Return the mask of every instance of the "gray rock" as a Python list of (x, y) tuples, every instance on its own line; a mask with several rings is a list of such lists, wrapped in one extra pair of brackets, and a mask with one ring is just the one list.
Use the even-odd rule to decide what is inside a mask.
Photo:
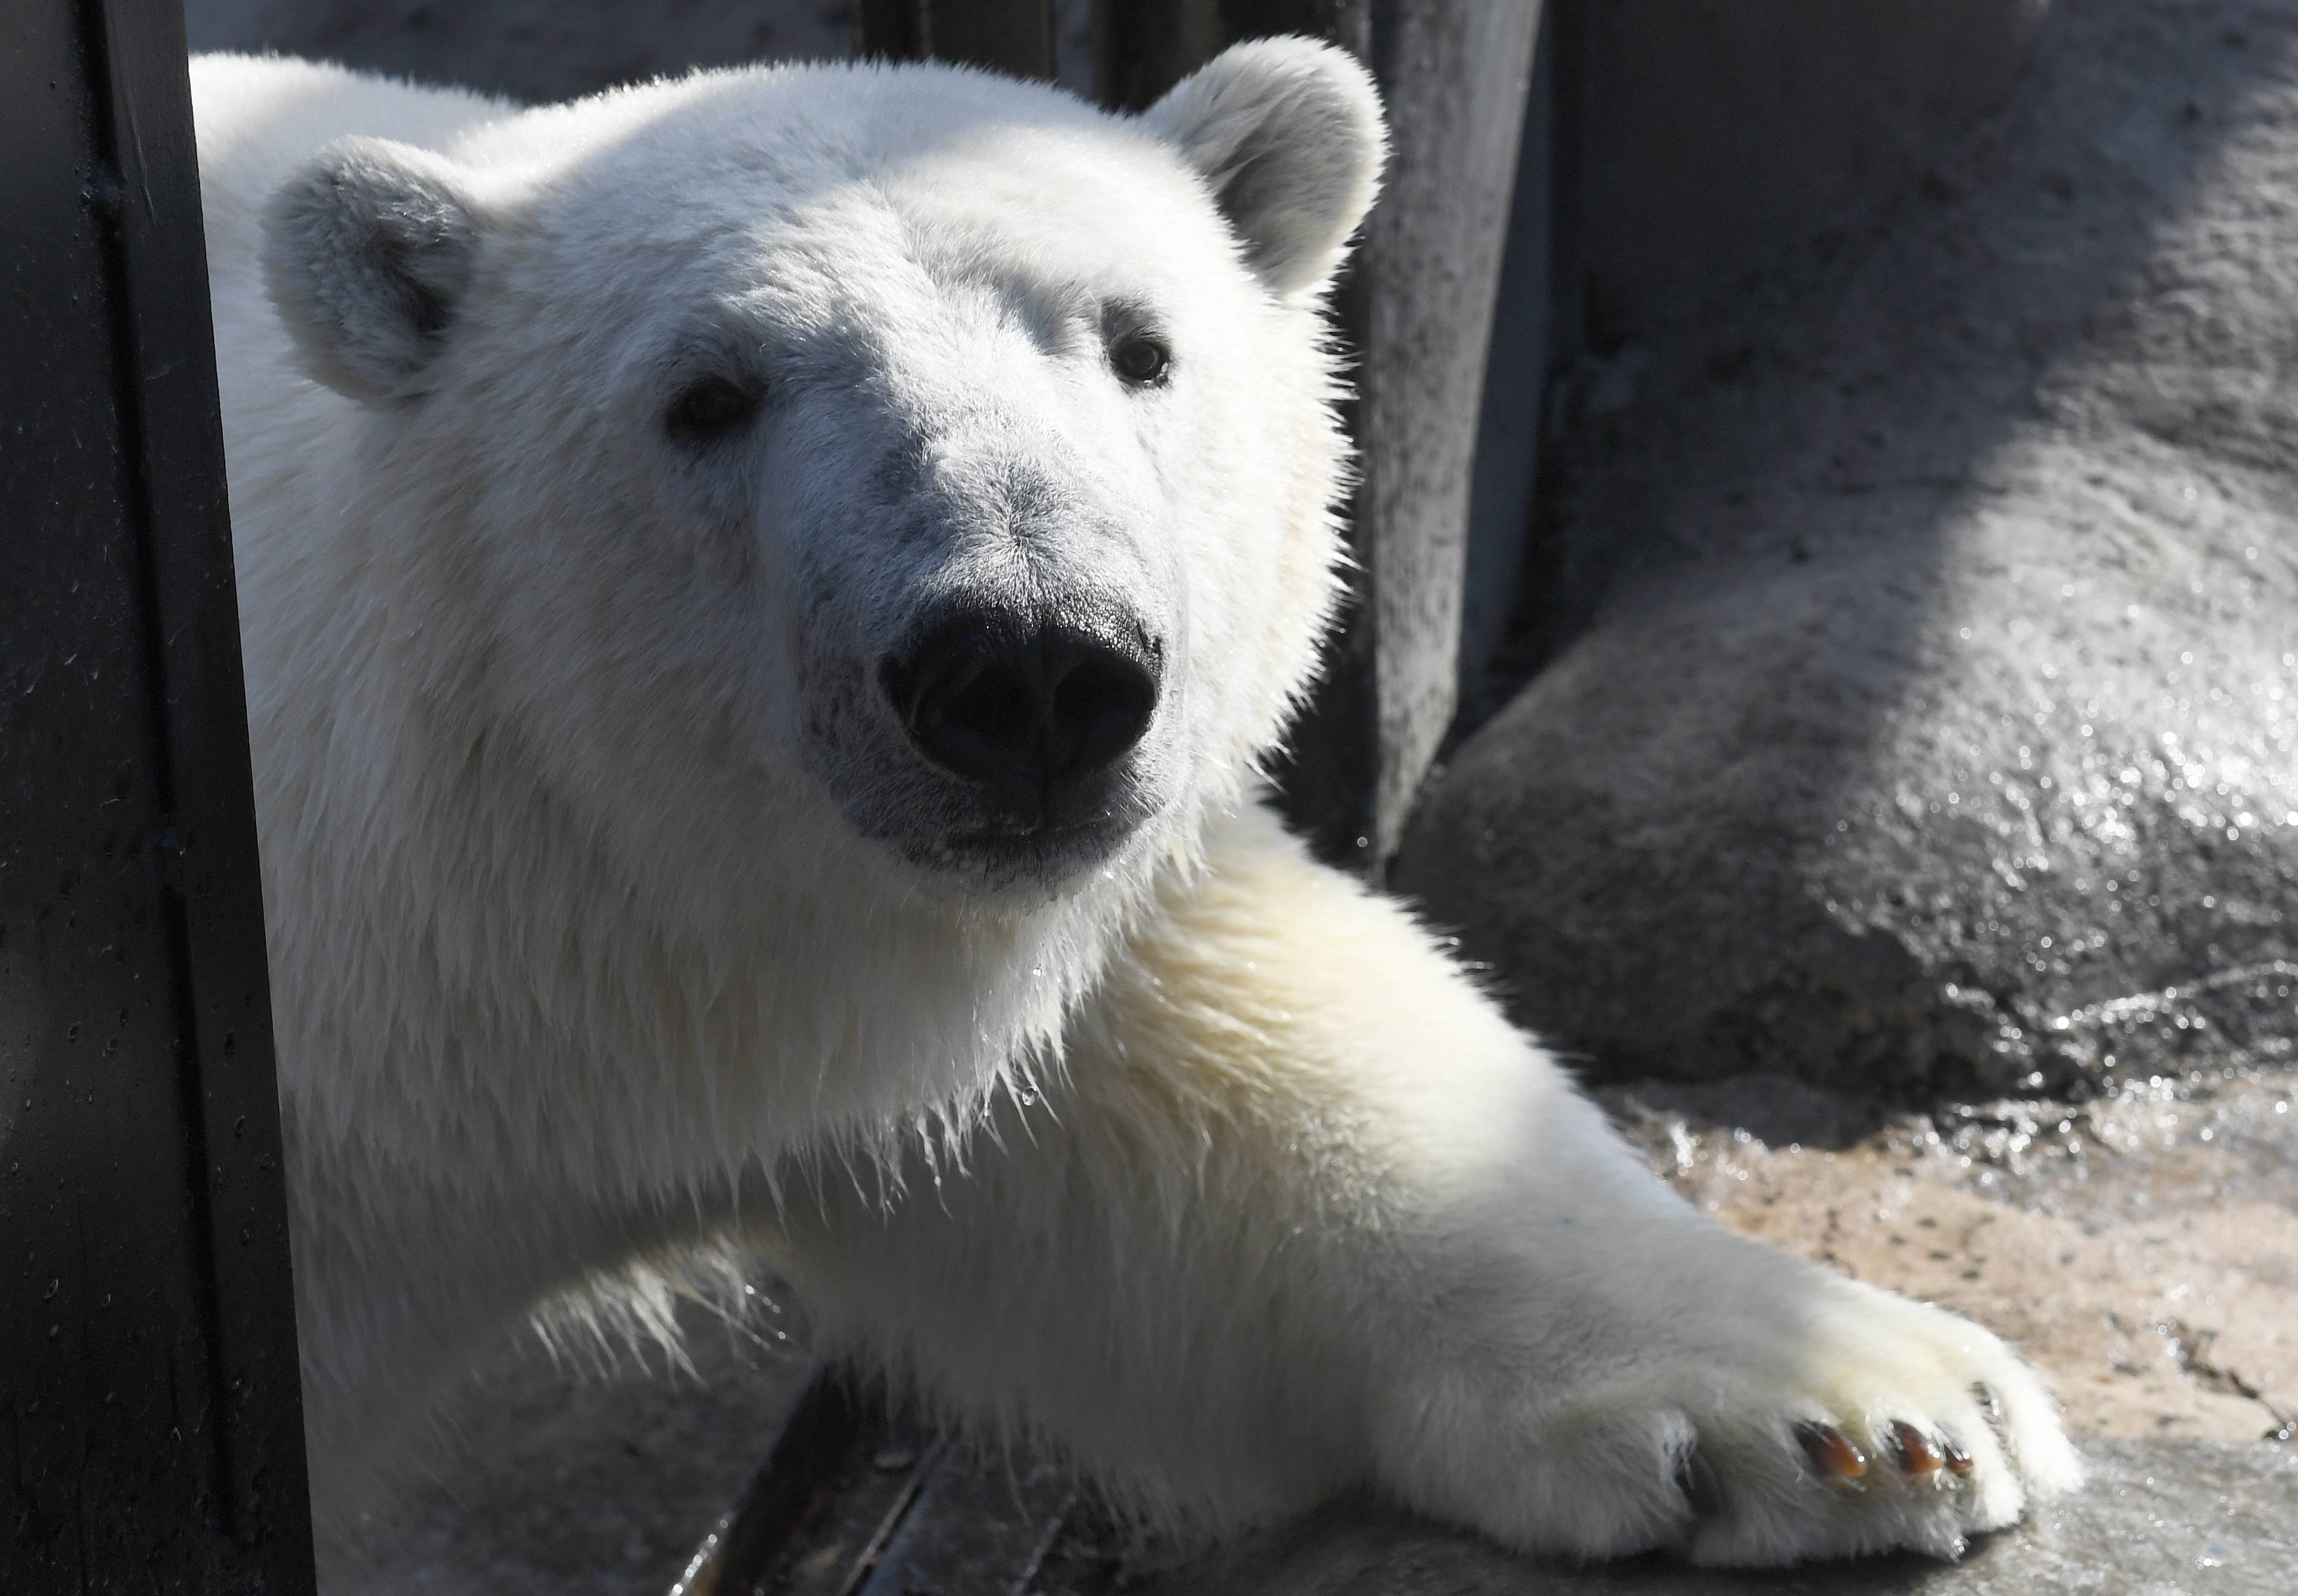
[(1858, 248), (1823, 257), (1685, 360), (1626, 353), (1613, 373), (1644, 371), (1641, 394), (1585, 425), (1561, 613), (1569, 645), (1432, 785), (1409, 831), (1395, 878), (1492, 969), (1523, 1020), (1611, 1072), (1699, 1078), (1769, 1069), (1837, 1084), (1956, 1090), (2053, 1087), (2176, 1068), (2198, 1042), (2232, 1061), (2287, 1054), (2298, 1029), (2298, 5), (2069, 0), (2054, 45), (2004, 119)]
[(2086, 1492), (2042, 1511), (2036, 1522), (1988, 1539), (1955, 1566), (1901, 1558), (1822, 1565), (1782, 1574), (1741, 1575), (1690, 1568), (1655, 1559), (1583, 1567), (1531, 1564), (1431, 1527), (1367, 1510), (1338, 1509), (1174, 1574), (1149, 1588), (1154, 1596), (2285, 1596), (2298, 1564), (2298, 1454), (2275, 1443), (2156, 1443), (2121, 1442), (2087, 1447), (2095, 1478)]

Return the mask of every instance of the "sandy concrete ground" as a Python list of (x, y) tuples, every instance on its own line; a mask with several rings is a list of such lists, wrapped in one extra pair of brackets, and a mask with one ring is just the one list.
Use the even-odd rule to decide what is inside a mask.
[(1629, 1087), (1604, 1094), (1630, 1132), (1680, 1190), (1738, 1229), (1873, 1283), (1970, 1314), (2013, 1341), (2046, 1372), (2079, 1436), (2288, 1440), (2298, 1414), (2298, 1069), (2193, 1071), (2189, 1077), (2136, 1082), (2121, 1095), (2081, 1104), (2010, 1102), (1894, 1118), (1859, 1134), (1860, 1105), (1779, 1079), (1751, 1078), (1697, 1087)]
[(1139, 1596), (2288, 1596), (2298, 1559), (2298, 1453), (2258, 1443), (2111, 1441), (2085, 1444), (2093, 1476), (2086, 1491), (2046, 1508), (2015, 1531), (1982, 1539), (1955, 1565), (1902, 1555), (1753, 1572), (1690, 1567), (1658, 1556), (1588, 1565), (1524, 1563), (1473, 1540), (1349, 1504), (1228, 1548), (1217, 1558), (1139, 1589)]

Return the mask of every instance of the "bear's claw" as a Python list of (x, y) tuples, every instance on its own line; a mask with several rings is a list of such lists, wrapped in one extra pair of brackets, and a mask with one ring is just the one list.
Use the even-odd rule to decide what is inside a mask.
[(1869, 1468), (1866, 1455), (1842, 1431), (1832, 1425), (1805, 1420), (1794, 1426), (1794, 1435), (1816, 1472), (1823, 1476), (1854, 1480), (1864, 1478)]
[(1683, 1454), (1674, 1475), (1674, 1483), (1691, 1508), (1695, 1517), (1704, 1520), (1719, 1517), (1725, 1507), (1721, 1483), (1713, 1467), (1696, 1444)]
[(1943, 1451), (1917, 1426), (1901, 1418), (1892, 1422), (1890, 1433), (1893, 1451), (1903, 1472), (1915, 1477), (1935, 1473), (1945, 1464)]
[(1599, 1558), (1666, 1548), (1702, 1565), (1760, 1566), (1906, 1550), (1953, 1559), (1971, 1537), (2014, 1524), (2030, 1503), (2071, 1489), (2081, 1473), (2046, 1388), (1994, 1336), (1951, 1313), (1814, 1271), (1785, 1269), (1794, 1312), (1773, 1319), (1764, 1298), (1678, 1344), (1629, 1359), (1608, 1377), (1522, 1408), (1467, 1392), (1418, 1394), (1409, 1411), (1422, 1423), (1413, 1460), (1424, 1466), (1407, 1499), (1528, 1551)]

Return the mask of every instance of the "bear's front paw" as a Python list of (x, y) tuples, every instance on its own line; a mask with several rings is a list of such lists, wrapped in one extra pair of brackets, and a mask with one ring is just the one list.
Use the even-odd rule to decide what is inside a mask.
[(1960, 1317), (1818, 1271), (1765, 1269), (1777, 1293), (1747, 1292), (1734, 1308), (1688, 1298), (1665, 1306), (1649, 1334), (1591, 1335), (1581, 1348), (1527, 1347), (1524, 1368), (1495, 1383), (1493, 1369), (1418, 1381), (1387, 1435), (1388, 1482), (1417, 1509), (1473, 1526), (1523, 1550), (1607, 1557), (1665, 1547), (1707, 1565), (1769, 1565), (1905, 1549), (1955, 1559), (1970, 1535), (2015, 1523), (2030, 1498), (2059, 1494), (2079, 1483), (2080, 1468), (2042, 1383), (1995, 1336)]

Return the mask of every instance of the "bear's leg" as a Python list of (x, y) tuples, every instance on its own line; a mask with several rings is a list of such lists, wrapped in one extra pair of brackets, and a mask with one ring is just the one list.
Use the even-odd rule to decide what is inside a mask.
[(2013, 1522), (2027, 1499), (2072, 1486), (2079, 1470), (2042, 1384), (1994, 1336), (1955, 1316), (1865, 1286), (1725, 1232), (1640, 1166), (1598, 1112), (1401, 911), (1311, 861), (1262, 814), (1219, 829), (1207, 874), (1170, 897), (1070, 1032), (1064, 1079), (1006, 1107), (956, 1167), (913, 1167), (898, 1200), (870, 1202), (842, 1180), (790, 1201), (782, 1255), (827, 1328), (975, 1423), (1028, 1428), (1155, 1510), (1218, 1526), (1282, 1511), (1358, 1483), (1521, 1548), (1600, 1556), (1666, 1546), (1708, 1563), (1764, 1563), (1905, 1546), (1952, 1557), (1967, 1534)]

